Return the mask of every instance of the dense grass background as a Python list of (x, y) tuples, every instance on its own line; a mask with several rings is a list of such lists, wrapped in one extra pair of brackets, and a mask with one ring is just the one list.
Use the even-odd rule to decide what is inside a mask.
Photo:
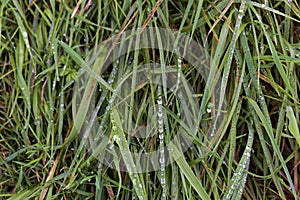
[[(86, 0), (72, 1), (36, 0), (29, 1), (1, 0), (0, 7), (0, 94), (0, 199), (175, 199), (300, 199), (299, 117), (300, 59), (300, 9), (297, 1), (280, 0), (276, 1), (225, 0), (221, 1), (191, 0), (104, 1), (98, 0), (90, 1)], [(183, 155), (175, 150), (171, 153), (181, 158), (163, 170), (140, 174), (129, 174), (118, 169), (114, 170), (100, 163), (82, 146), (82, 141), (72, 129), (77, 122), (76, 113), (77, 109), (72, 102), (74, 83), (80, 80), (81, 67), (88, 64), (98, 44), (123, 31), (133, 28), (148, 26), (166, 28), (185, 33), (203, 46), (211, 57), (213, 66), (219, 71), (222, 84), (220, 100), (227, 101), (229, 109), (223, 122), (209, 144), (203, 142), (197, 134), (192, 148)], [(108, 81), (111, 71), (104, 72), (103, 77), (112, 88), (122, 75), (142, 64), (163, 60), (180, 72), (194, 89), (199, 99), (199, 105), (203, 103), (215, 111), (218, 105), (211, 104), (214, 100), (214, 96), (202, 98), (207, 87), (197, 72), (184, 60), (181, 64), (176, 57), (163, 51), (139, 51), (123, 56), (119, 62), (115, 79)], [(126, 112), (127, 118), (136, 120), (148, 116), (145, 108), (151, 104), (148, 100), (151, 96), (152, 89), (142, 85), (139, 99), (132, 97), (131, 106), (135, 105), (140, 109), (138, 113)], [(99, 94), (108, 94), (99, 113), (99, 122), (108, 125), (105, 131), (109, 136), (112, 127), (109, 118), (105, 118), (105, 107), (112, 94), (110, 89), (102, 85)], [(165, 126), (165, 138), (170, 137), (176, 128), (176, 121), (169, 119)], [(128, 148), (137, 152), (143, 151), (141, 147), (133, 139)], [(208, 119), (207, 107), (200, 107), (204, 123)], [(175, 104), (167, 109), (176, 115), (179, 106)], [(200, 133), (205, 134), (207, 130), (198, 128)], [(162, 96), (169, 95), (162, 88)], [(208, 150), (208, 154), (202, 154), (203, 149)], [(165, 104), (169, 103), (170, 99), (164, 99)], [(135, 182), (141, 183), (141, 189)], [(115, 112), (110, 116), (117, 117)]]

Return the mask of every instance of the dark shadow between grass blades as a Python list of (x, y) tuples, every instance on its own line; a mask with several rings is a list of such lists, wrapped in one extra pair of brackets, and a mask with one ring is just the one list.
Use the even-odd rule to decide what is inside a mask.
[[(200, 134), (199, 129), (205, 108), (211, 95), (214, 94), (215, 100), (215, 105), (219, 105), (218, 98), (220, 83), (217, 73), (210, 71), (210, 57), (197, 42), (188, 37), (184, 34), (172, 31), (168, 29), (148, 28), (141, 33), (139, 29), (123, 32), (116, 43), (116, 36), (98, 45), (97, 54), (90, 57), (89, 64), (95, 73), (101, 70), (100, 76), (111, 65), (121, 57), (135, 50), (148, 49), (155, 49), (176, 54), (186, 61), (197, 70), (206, 83), (206, 86), (209, 90), (207, 94), (202, 97), (200, 109), (196, 95), (186, 79), (182, 75), (178, 76), (177, 70), (163, 63), (144, 65), (138, 67), (136, 73), (138, 73), (136, 81), (138, 83), (161, 85), (164, 97), (164, 89), (171, 91), (185, 109), (181, 112), (180, 119), (174, 119), (180, 124), (175, 135), (171, 139), (169, 143), (165, 141), (164, 153), (166, 167), (177, 158), (172, 155), (171, 142), (178, 148), (179, 151), (183, 153), (192, 145), (194, 137), (200, 138), (203, 142), (203, 147), (207, 145), (210, 139), (215, 133), (217, 127), (222, 122), (224, 113), (220, 111), (225, 109), (226, 103), (222, 103), (222, 108), (218, 108), (215, 117), (211, 117), (208, 133)], [(85, 119), (81, 122), (74, 125), (87, 148), (100, 162), (112, 168), (122, 171), (136, 172), (140, 173), (145, 172), (155, 171), (160, 169), (159, 159), (160, 155), (159, 149), (148, 152), (144, 149), (138, 153), (134, 152), (129, 152), (136, 166), (120, 167), (120, 161), (122, 153), (117, 145), (111, 146), (111, 130), (107, 124), (109, 124), (109, 113), (111, 108), (116, 108), (117, 104), (115, 100), (122, 101), (125, 97), (120, 94), (125, 83), (131, 82), (132, 71), (123, 75), (122, 79), (118, 79), (114, 81), (115, 89), (112, 91), (103, 87), (100, 99), (96, 94), (96, 88), (98, 84), (91, 74), (84, 73), (80, 75), (76, 88), (81, 88), (82, 93), (78, 92), (74, 97), (77, 102), (80, 101), (79, 111), (81, 106), (88, 110), (81, 117)], [(176, 118), (177, 115), (164, 109), (164, 117), (172, 117)], [(99, 112), (103, 112), (105, 123), (98, 122)], [(210, 72), (215, 74), (214, 80), (208, 80)], [(112, 92), (112, 97), (107, 101), (105, 100), (110, 92)], [(180, 80), (180, 85), (174, 89), (179, 76)], [(103, 56), (107, 58), (104, 64), (98, 61), (103, 60)], [(203, 149), (202, 156), (208, 152), (207, 149)], [(127, 131), (123, 129), (127, 139)], [(105, 111), (108, 115), (105, 120)], [(107, 56), (106, 52), (110, 52)], [(126, 119), (122, 119), (127, 123)], [(134, 171), (130, 170), (134, 167)]]

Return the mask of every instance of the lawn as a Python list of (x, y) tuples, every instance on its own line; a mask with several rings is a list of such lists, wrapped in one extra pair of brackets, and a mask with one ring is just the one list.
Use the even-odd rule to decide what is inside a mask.
[(76, 1), (58, 0), (0, 0), (0, 199), (125, 199), (180, 199), (227, 200), (300, 199), (300, 135), (299, 131), (300, 91), (300, 6), (297, 0), (270, 1), (266, 0), (211, 0), (135, 0), (80, 0)]

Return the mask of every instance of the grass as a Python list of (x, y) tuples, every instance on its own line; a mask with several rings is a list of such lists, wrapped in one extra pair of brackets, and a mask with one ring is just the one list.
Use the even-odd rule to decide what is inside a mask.
[[(234, 199), (300, 199), (300, 150), (299, 117), (300, 103), (299, 99), (300, 85), (300, 8), (297, 1), (261, 1), (239, 0), (209, 1), (203, 0), (121, 1), (81, 0), (77, 2), (35, 0), (31, 1), (1, 0), (0, 7), (0, 123), (0, 199)], [(149, 30), (149, 26), (154, 31), (163, 28), (185, 34), (189, 39), (178, 52), (168, 52), (161, 49), (167, 47), (163, 35), (157, 35), (158, 49), (129, 50), (137, 42), (128, 36), (127, 44), (121, 34), (138, 27), (140, 32)], [(177, 53), (192, 40), (204, 48), (203, 58), (210, 60), (207, 74), (199, 73), (188, 60)], [(188, 136), (197, 131), (188, 150), (183, 153), (179, 144), (171, 142), (179, 129)], [(151, 78), (150, 84), (143, 84), (142, 65), (160, 63), (161, 67), (146, 71)], [(122, 44), (123, 55), (104, 68), (105, 57), (116, 50)], [(189, 104), (182, 104), (180, 99), (169, 89), (172, 87), (189, 91), (191, 87), (195, 93), (184, 93)], [(143, 125), (160, 124), (144, 127), (148, 132), (153, 130), (158, 134), (145, 138), (138, 138), (139, 130)], [(158, 151), (156, 160), (141, 160), (143, 152)], [(92, 102), (91, 93), (96, 94), (98, 109), (87, 109)], [(221, 115), (214, 132), (211, 136), (209, 125), (213, 123), (213, 119)], [(142, 174), (138, 170), (143, 166), (149, 166), (156, 162), (156, 171), (146, 167)], [(211, 87), (219, 80), (219, 92), (211, 92)], [(93, 115), (98, 126), (88, 126)], [(196, 130), (191, 129), (192, 123), (200, 123)], [(182, 118), (177, 113), (193, 113)], [(173, 76), (179, 81), (168, 85)], [(180, 45), (179, 36), (173, 44)], [(225, 101), (228, 109), (222, 111)], [(99, 129), (104, 134), (98, 137)], [(108, 42), (105, 49), (102, 42)], [(105, 161), (111, 162), (112, 169)]]

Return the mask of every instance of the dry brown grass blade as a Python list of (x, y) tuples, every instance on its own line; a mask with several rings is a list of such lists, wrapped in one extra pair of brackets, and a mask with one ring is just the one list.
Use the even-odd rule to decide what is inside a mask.
[(79, 0), (76, 6), (75, 7), (73, 12), (71, 16), (71, 19), (74, 17), (77, 12), (82, 1), (83, 0)]
[(147, 18), (144, 24), (143, 25), (141, 30), (140, 33), (142, 33), (153, 17), (155, 13), (159, 7), (162, 2), (162, 0), (159, 0), (156, 4), (154, 8), (152, 10), (150, 14)]
[[(210, 34), (213, 30), (223, 17), (227, 18), (226, 17), (225, 15), (226, 13), (234, 2), (234, 0), (231, 0), (229, 3), (221, 13), (218, 18), (213, 25), (209, 31), (206, 37), (204, 44), (204, 46), (206, 45), (208, 38)], [(232, 32), (233, 32), (233, 29), (230, 28)]]
[[(62, 149), (59, 154), (59, 156), (58, 154), (51, 169), (47, 178), (45, 182), (46, 183), (53, 178), (54, 175), (58, 164), (60, 158), (62, 153)], [(41, 200), (45, 199), (45, 195), (46, 196), (49, 189), (49, 187), (46, 188), (42, 191), (40, 195), (39, 200)]]

